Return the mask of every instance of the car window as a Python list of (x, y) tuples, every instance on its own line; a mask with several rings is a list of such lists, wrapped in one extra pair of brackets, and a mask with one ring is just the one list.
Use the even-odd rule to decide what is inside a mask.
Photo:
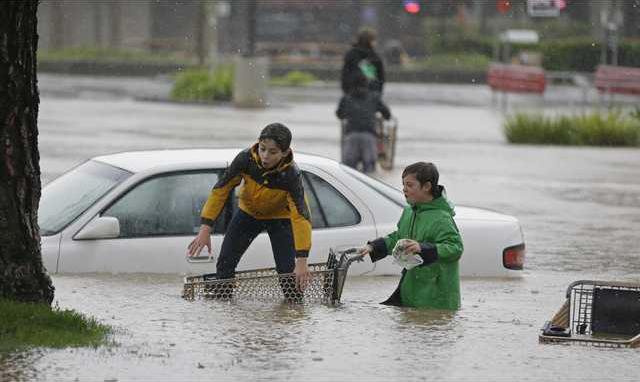
[(131, 175), (130, 172), (96, 161), (88, 161), (59, 177), (46, 187), (42, 194), (38, 212), (38, 222), (42, 236), (53, 235), (67, 226), (108, 192)]
[[(319, 215), (323, 217), (327, 227), (338, 227), (354, 225), (359, 223), (361, 218), (357, 210), (348, 200), (348, 199), (326, 181), (320, 177), (312, 173), (306, 172), (305, 176), (308, 180), (309, 190), (305, 188), (310, 205), (312, 216), (312, 220), (317, 219), (314, 215)], [(314, 195), (317, 200), (316, 212), (314, 210), (309, 195)]]
[[(176, 235), (192, 235), (197, 233), (200, 225), (200, 212), (213, 186), (219, 178), (219, 172), (181, 173), (156, 177), (138, 184), (103, 213), (104, 216), (110, 216), (118, 218), (120, 225), (120, 237), (125, 238), (149, 236)], [(224, 226), (225, 212), (223, 212), (214, 231), (219, 231)]]
[(308, 203), (311, 215), (312, 228), (323, 228), (327, 226), (326, 219), (323, 212), (320, 208), (317, 197), (313, 188), (310, 184), (308, 180), (308, 175), (303, 176), (303, 186), (305, 190), (305, 198)]
[(401, 190), (399, 190), (379, 180), (373, 178), (345, 165), (341, 165), (342, 169), (364, 184), (369, 187), (382, 196), (401, 207), (405, 207), (407, 203)]

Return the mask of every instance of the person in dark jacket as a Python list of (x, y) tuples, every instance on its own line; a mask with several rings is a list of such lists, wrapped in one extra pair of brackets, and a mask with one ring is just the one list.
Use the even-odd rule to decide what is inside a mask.
[(375, 171), (377, 156), (377, 144), (376, 115), (379, 111), (386, 120), (390, 119), (391, 115), (389, 108), (382, 101), (378, 93), (368, 90), (367, 80), (362, 74), (356, 77), (355, 86), (351, 93), (342, 97), (336, 111), (337, 117), (342, 120), (343, 130), (342, 162), (351, 167), (357, 169), (359, 164), (362, 164), (362, 172), (369, 173)]
[(404, 195), (409, 205), (404, 210), (397, 225), (397, 230), (385, 236), (372, 241), (362, 248), (361, 253), (370, 255), (372, 262), (377, 261), (391, 254), (397, 259), (407, 255), (414, 258), (400, 260), (404, 267), (398, 287), (395, 291), (383, 304), (388, 305), (416, 307), (449, 310), (457, 310), (460, 306), (459, 261), (463, 252), (463, 241), (453, 217), (455, 214), (453, 205), (446, 197), (443, 186), (438, 184), (439, 173), (433, 163), (417, 162), (405, 168), (402, 175)]
[(239, 208), (234, 214), (227, 229), (216, 266), (216, 278), (223, 279), (234, 277), (236, 267), (242, 256), (256, 236), (265, 229), (270, 237), (277, 273), (294, 273), (296, 285), (300, 291), (306, 286), (310, 277), (307, 260), (311, 244), (311, 225), (309, 208), (305, 200), (301, 172), (294, 161), (290, 145), (292, 135), (287, 127), (279, 123), (268, 124), (262, 131), (257, 143), (239, 153), (213, 188), (201, 212), (201, 226), (198, 234), (188, 247), (188, 256), (197, 256), (205, 246), (211, 254), (211, 234), (212, 226), (222, 211), (231, 191), (244, 180), (244, 184), (239, 195)]
[(363, 29), (358, 33), (357, 40), (350, 50), (345, 54), (341, 77), (341, 86), (344, 94), (351, 94), (355, 88), (357, 79), (359, 75), (364, 75), (368, 81), (368, 86), (371, 91), (376, 92), (381, 96), (382, 95), (385, 78), (384, 66), (380, 57), (374, 49), (376, 37), (375, 31), (368, 29)]

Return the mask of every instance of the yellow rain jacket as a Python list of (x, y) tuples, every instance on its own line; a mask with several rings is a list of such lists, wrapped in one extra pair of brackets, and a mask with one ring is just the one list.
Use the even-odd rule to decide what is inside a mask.
[(244, 184), (239, 194), (239, 208), (246, 213), (259, 220), (278, 219), (290, 219), (295, 243), (296, 257), (307, 257), (311, 246), (311, 226), (309, 209), (304, 197), (301, 172), (293, 160), (293, 153), (287, 155), (275, 169), (266, 169), (261, 166), (257, 150), (258, 144), (239, 153), (213, 188), (201, 212), (201, 223), (212, 226), (222, 210), (230, 192), (244, 180)]

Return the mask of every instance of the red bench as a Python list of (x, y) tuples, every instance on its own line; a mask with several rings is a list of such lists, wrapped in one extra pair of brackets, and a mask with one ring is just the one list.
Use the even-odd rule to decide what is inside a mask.
[(487, 82), (491, 89), (495, 91), (523, 93), (544, 93), (546, 85), (546, 79), (544, 70), (539, 67), (509, 64), (504, 64), (492, 63), (489, 67), (487, 77)]
[(604, 65), (599, 65), (596, 71), (594, 81), (595, 86), (601, 93), (611, 93), (635, 95), (640, 95), (640, 68), (627, 67)]

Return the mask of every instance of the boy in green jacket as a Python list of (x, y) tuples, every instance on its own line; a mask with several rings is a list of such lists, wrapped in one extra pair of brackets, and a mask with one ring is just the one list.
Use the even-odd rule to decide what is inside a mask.
[(399, 240), (404, 239), (401, 243), (403, 252), (417, 254), (416, 258), (421, 264), (411, 268), (403, 269), (401, 279), (396, 290), (383, 304), (390, 305), (454, 310), (460, 308), (459, 260), (463, 251), (463, 243), (457, 227), (453, 219), (454, 213), (453, 205), (444, 196), (444, 187), (438, 184), (439, 172), (433, 163), (417, 162), (405, 168), (402, 175), (403, 191), (409, 205), (405, 208), (397, 225), (397, 230), (384, 237), (369, 242), (360, 253), (369, 254), (373, 263), (391, 254)]

